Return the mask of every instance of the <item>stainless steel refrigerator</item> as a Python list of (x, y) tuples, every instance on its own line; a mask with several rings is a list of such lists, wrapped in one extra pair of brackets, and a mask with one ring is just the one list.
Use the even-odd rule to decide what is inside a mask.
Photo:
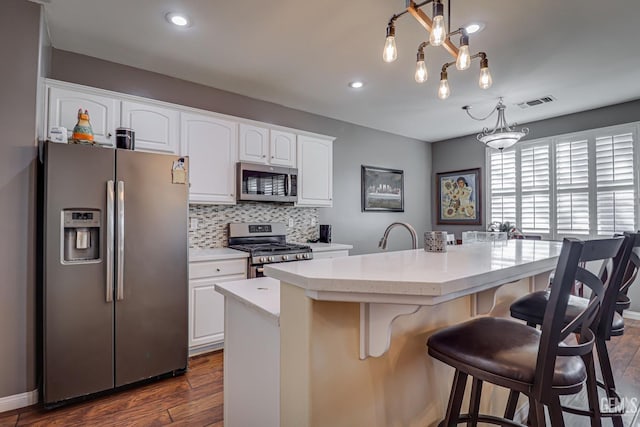
[(43, 223), (42, 284), (42, 398), (47, 406), (166, 374), (183, 373), (187, 366), (188, 255), (187, 230), (188, 204), (187, 159), (175, 156), (71, 144), (44, 143), (42, 219)]

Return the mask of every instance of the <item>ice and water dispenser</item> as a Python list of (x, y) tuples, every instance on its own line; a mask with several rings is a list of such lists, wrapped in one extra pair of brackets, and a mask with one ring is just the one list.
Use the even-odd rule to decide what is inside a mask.
[(100, 233), (101, 231), (100, 210), (78, 209), (64, 209), (62, 213), (62, 262), (66, 264), (87, 263), (100, 261)]

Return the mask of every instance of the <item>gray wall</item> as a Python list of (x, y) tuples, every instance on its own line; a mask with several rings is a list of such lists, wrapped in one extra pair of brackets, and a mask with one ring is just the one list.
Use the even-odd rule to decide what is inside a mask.
[(35, 218), (36, 96), (39, 49), (40, 6), (23, 0), (4, 0), (0, 17), (0, 55), (3, 64), (0, 68), (0, 130), (0, 219), (0, 315), (0, 398), (33, 390), (36, 386), (35, 373)]
[[(528, 139), (535, 139), (638, 121), (640, 117), (640, 100), (629, 102), (545, 120), (533, 122), (525, 125), (531, 130)], [(483, 194), (486, 194), (485, 157), (485, 150), (484, 145), (476, 140), (475, 135), (440, 141), (432, 144), (432, 155), (433, 165), (432, 188), (436, 188), (435, 173), (478, 167), (482, 167)], [(437, 216), (434, 203), (432, 211), (433, 230), (448, 230), (456, 234), (459, 239), (462, 231), (475, 229), (484, 230), (486, 226), (486, 219), (483, 215), (483, 225), (478, 227), (464, 226), (445, 226), (436, 224)], [(632, 310), (640, 311), (640, 285), (636, 284), (630, 290), (632, 301)], [(487, 199), (483, 197), (483, 209), (485, 212)], [(640, 146), (636, 143), (636, 148)]]
[[(420, 232), (429, 228), (431, 223), (430, 201), (431, 149), (427, 143), (359, 126), (262, 101), (155, 73), (69, 52), (54, 49), (52, 55), (51, 78), (145, 97), (231, 115), (333, 136), (337, 138), (334, 144), (334, 208), (320, 208), (320, 222), (333, 224), (333, 241), (354, 244), (354, 254), (377, 251), (377, 243), (386, 226), (393, 221), (408, 221)], [(360, 168), (362, 164), (405, 170), (405, 213), (361, 213), (360, 208)], [(406, 249), (410, 248), (410, 238), (399, 230), (394, 232), (389, 241), (389, 250)]]

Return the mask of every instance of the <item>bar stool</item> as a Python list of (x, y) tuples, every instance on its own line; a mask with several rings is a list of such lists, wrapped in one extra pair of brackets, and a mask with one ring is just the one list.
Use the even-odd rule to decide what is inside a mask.
[[(469, 426), (476, 426), (478, 422), (500, 425), (522, 426), (512, 420), (520, 392), (528, 396), (530, 405), (530, 420), (532, 427), (545, 425), (544, 406), (548, 406), (553, 426), (564, 425), (559, 396), (578, 393), (587, 379), (587, 370), (593, 363), (592, 350), (595, 338), (589, 326), (595, 321), (604, 293), (604, 285), (598, 277), (578, 265), (582, 262), (604, 260), (616, 257), (624, 239), (607, 239), (582, 242), (576, 239), (564, 239), (541, 331), (509, 319), (486, 317), (471, 320), (439, 331), (431, 336), (427, 342), (429, 355), (455, 368), (455, 374), (445, 418), (441, 425), (454, 426), (461, 422), (467, 422)], [(482, 384), (486, 381), (511, 390), (504, 418), (479, 413)], [(568, 325), (564, 325), (564, 314), (567, 308), (571, 287), (576, 279), (591, 289), (594, 296), (583, 310)], [(460, 414), (466, 381), (470, 374), (473, 378), (469, 414)], [(580, 328), (580, 340), (575, 344), (562, 343), (576, 328)]]
[[(631, 234), (625, 233), (623, 247), (614, 260), (610, 274), (606, 265), (602, 268), (600, 275), (602, 281), (607, 283), (602, 306), (597, 322), (593, 329), (595, 333), (595, 345), (603, 380), (595, 383), (604, 389), (608, 397), (619, 402), (620, 398), (617, 393), (606, 342), (613, 336), (623, 335), (624, 329), (624, 320), (621, 312), (631, 304), (626, 294), (629, 288), (635, 279), (640, 262), (637, 254), (633, 251), (640, 246), (640, 233)], [(512, 317), (525, 321), (528, 326), (535, 327), (542, 324), (550, 294), (549, 290), (533, 292), (517, 300), (510, 307)], [(572, 407), (562, 407), (565, 411), (594, 418), (611, 417), (615, 427), (623, 427), (621, 414), (616, 412), (600, 413), (600, 409), (597, 404), (595, 413)], [(564, 321), (567, 325), (589, 303), (589, 299), (571, 295), (569, 301)], [(595, 368), (589, 375), (596, 377)], [(597, 389), (592, 392), (597, 396)]]

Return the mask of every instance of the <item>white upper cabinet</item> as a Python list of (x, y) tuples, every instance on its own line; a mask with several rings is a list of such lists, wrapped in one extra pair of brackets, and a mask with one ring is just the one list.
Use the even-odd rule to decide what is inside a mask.
[(181, 153), (189, 156), (190, 172), (190, 192), (189, 201), (195, 203), (226, 204), (235, 204), (235, 167), (238, 147), (237, 138), (237, 123), (211, 116), (187, 113), (181, 113)]
[(135, 150), (177, 154), (179, 153), (179, 143), (180, 137), (179, 130), (180, 112), (176, 109), (163, 107), (149, 103), (134, 102), (126, 100), (122, 102), (122, 126), (133, 129), (135, 133)]
[(48, 137), (50, 127), (61, 126), (67, 128), (69, 138), (77, 121), (78, 109), (87, 110), (89, 114), (95, 142), (101, 144), (115, 146), (115, 129), (119, 126), (120, 116), (120, 100), (113, 98), (93, 93), (89, 91), (85, 92), (54, 87), (48, 87), (48, 107), (46, 133)]
[(277, 130), (270, 130), (270, 164), (291, 167), (296, 167), (296, 136), (294, 133)]
[(249, 162), (267, 164), (268, 162), (269, 129), (241, 123), (239, 130), (240, 139), (239, 142), (239, 159), (243, 162)]
[(328, 207), (332, 206), (332, 150), (333, 140), (324, 139), (303, 135), (298, 135), (297, 142), (298, 193), (298, 206), (309, 206)]
[(239, 160), (243, 162), (248, 162), (290, 167), (295, 167), (296, 163), (296, 136), (294, 133), (277, 130), (241, 123), (239, 133)]

